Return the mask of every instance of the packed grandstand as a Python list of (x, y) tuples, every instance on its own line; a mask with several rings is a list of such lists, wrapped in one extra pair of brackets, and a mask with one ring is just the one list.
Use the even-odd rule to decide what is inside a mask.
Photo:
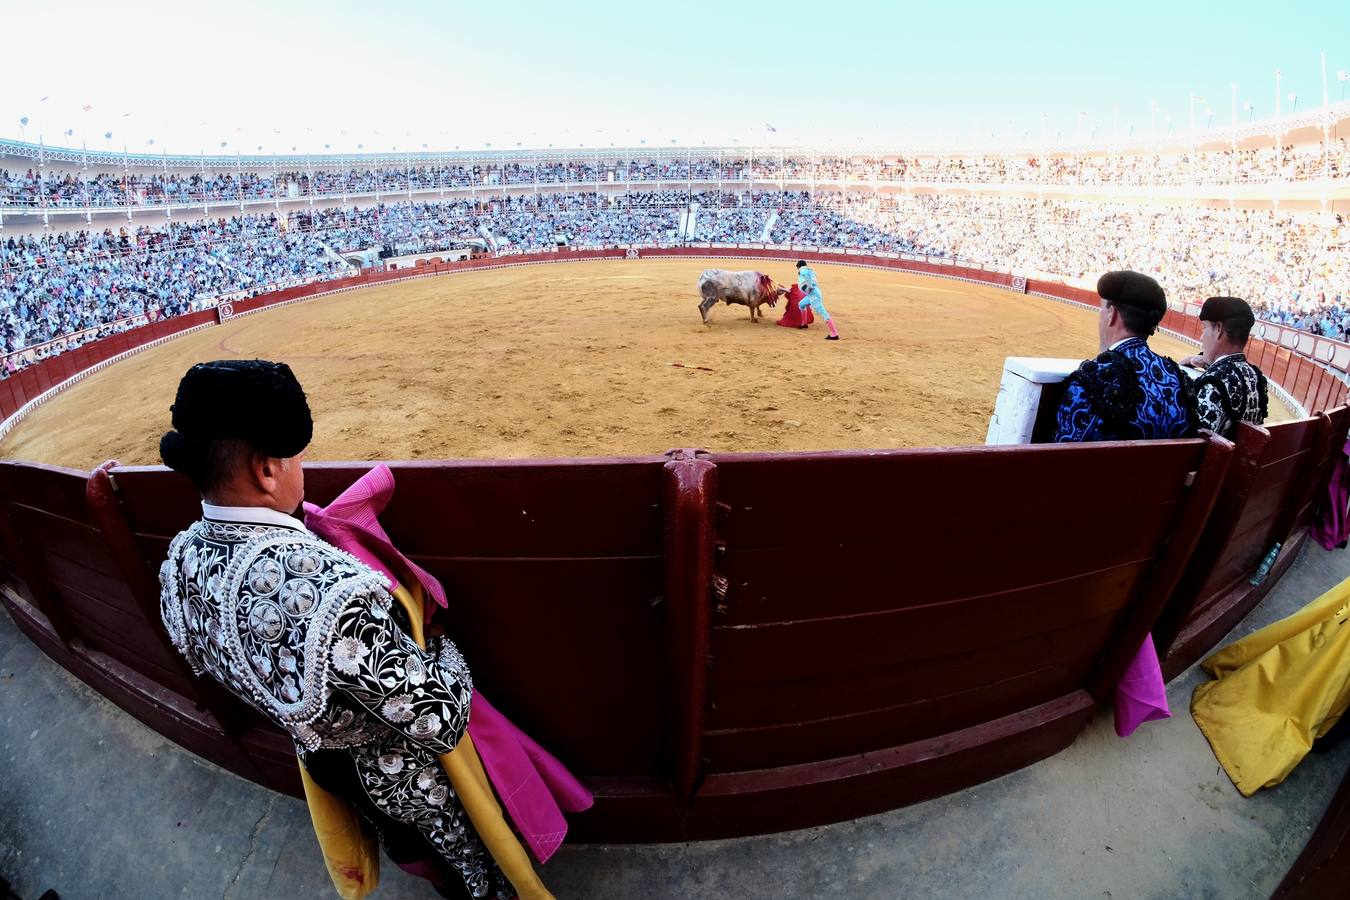
[[(39, 150), (33, 167), (0, 171), (0, 347), (6, 355), (3, 375), (116, 330), (212, 306), (222, 297), (351, 274), (351, 253), (375, 248), (387, 257), (473, 247), (500, 254), (575, 247), (748, 243), (865, 250), (958, 260), (1000, 270), (1081, 280), (1113, 268), (1130, 268), (1156, 275), (1174, 299), (1193, 300), (1217, 292), (1245, 297), (1266, 319), (1342, 340), (1350, 336), (1350, 231), (1342, 215), (1311, 204), (1274, 204), (1284, 187), (1317, 181), (1324, 198), (1350, 182), (1350, 142), (1318, 128), (1318, 140), (1301, 144), (1148, 153), (971, 154), (964, 156), (832, 156), (795, 151), (697, 150), (642, 153), (575, 151), (570, 159), (532, 155), (393, 164), (388, 157), (321, 162), (295, 157), (273, 159), (266, 171), (217, 159), (191, 170), (188, 158), (131, 160), (107, 153), (92, 160), (84, 152)], [(1222, 202), (1223, 190), (1199, 191), (1207, 200), (1165, 194), (1168, 186), (1247, 188), (1241, 199)], [(0, 151), (10, 164), (33, 148), (10, 143)]]

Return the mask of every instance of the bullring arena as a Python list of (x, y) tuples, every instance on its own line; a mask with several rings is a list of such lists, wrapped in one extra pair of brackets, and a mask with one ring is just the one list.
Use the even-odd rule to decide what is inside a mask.
[[(1089, 353), (1096, 340), (1096, 318), (1084, 308), (989, 287), (864, 268), (821, 266), (820, 273), (848, 343), (832, 347), (819, 324), (805, 332), (775, 326), (784, 304), (753, 325), (744, 307), (718, 305), (710, 327), (698, 320), (694, 284), (704, 267), (760, 267), (784, 283), (792, 279), (790, 262), (638, 259), (531, 266), (436, 277), (371, 288), (268, 311), (160, 345), (87, 379), (40, 407), (0, 443), (0, 455), (89, 469), (110, 458), (131, 466), (158, 463), (157, 442), (177, 380), (194, 363), (223, 357), (287, 360), (305, 383), (318, 423), (308, 458), (316, 460), (648, 455), (680, 445), (727, 451), (926, 447), (983, 444), (1005, 356), (1070, 357)], [(1162, 334), (1153, 344), (1179, 359), (1195, 348)]]
[[(13, 176), (0, 186), (4, 367), (0, 390), (0, 646), (6, 699), (0, 747), (14, 768), (0, 793), (15, 825), (0, 827), (0, 860), (28, 881), (96, 886), (90, 897), (309, 896), (331, 891), (304, 804), (294, 740), (271, 719), (194, 674), (163, 626), (159, 573), (172, 537), (201, 515), (200, 496), (157, 458), (177, 380), (196, 361), (263, 357), (291, 363), (308, 393), (316, 428), (305, 462), (305, 499), (325, 505), (384, 460), (396, 486), (378, 521), (401, 551), (444, 586), (449, 604), (431, 620), (455, 638), (482, 694), (577, 776), (596, 804), (567, 818), (566, 847), (540, 871), (560, 897), (1205, 896), (1316, 898), (1350, 870), (1350, 744), (1311, 757), (1280, 787), (1243, 799), (1186, 711), (1204, 656), (1234, 638), (1290, 613), (1350, 573), (1344, 556), (1318, 547), (1349, 428), (1350, 341), (1333, 305), (1289, 300), (1342, 277), (1350, 164), (1333, 171), (1328, 122), (1303, 116), (1191, 147), (1063, 150), (1045, 165), (1014, 153), (963, 157), (727, 148), (177, 158), (0, 142)], [(1195, 352), (1205, 294), (1235, 285), (1271, 299), (1243, 349), (1273, 385), (1266, 422), (1175, 440), (1047, 445), (1043, 413), (1054, 410), (1063, 379), (1043, 382), (1023, 440), (985, 444), (1011, 356), (1074, 363), (1098, 350), (1096, 274), (1127, 262), (1158, 274), (1171, 302), (1150, 345), (1175, 359)], [(776, 326), (783, 304), (754, 325), (743, 306), (718, 306), (703, 325), (695, 286), (704, 268), (757, 269), (786, 285), (799, 257), (812, 263), (844, 339)], [(1153, 661), (1174, 715), (1117, 738), (1112, 710), (1138, 660)], [(424, 896), (428, 889), (388, 865), (389, 895)], [(127, 859), (166, 859), (123, 890)], [(1272, 128), (1298, 145), (1287, 161)], [(1217, 263), (1241, 272), (1217, 283)]]

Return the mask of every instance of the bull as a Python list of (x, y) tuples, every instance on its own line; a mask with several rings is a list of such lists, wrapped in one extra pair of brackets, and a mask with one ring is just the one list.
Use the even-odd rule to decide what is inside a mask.
[(757, 322), (760, 316), (759, 310), (760, 304), (766, 304), (771, 308), (775, 307), (779, 296), (785, 293), (785, 289), (778, 287), (770, 276), (754, 271), (733, 271), (717, 269), (709, 269), (702, 272), (698, 284), (701, 300), (699, 308), (704, 324), (709, 324), (709, 311), (720, 300), (728, 305), (737, 304), (747, 306), (750, 311), (752, 323)]

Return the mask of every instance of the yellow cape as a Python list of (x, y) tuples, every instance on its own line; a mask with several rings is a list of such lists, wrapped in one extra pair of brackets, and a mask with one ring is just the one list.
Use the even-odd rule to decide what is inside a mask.
[[(467, 730), (453, 751), (440, 757), (440, 762), (477, 833), (522, 900), (554, 900), (534, 870), (525, 851), (506, 822)], [(301, 762), (300, 774), (313, 824), (331, 879), (342, 900), (361, 900), (377, 888), (379, 876), (378, 846), (373, 836), (365, 832), (359, 814), (348, 802), (320, 788), (310, 777)], [(424, 648), (424, 599), (420, 585), (412, 593), (399, 585), (393, 595), (407, 612), (416, 642)]]
[(1259, 789), (1280, 784), (1309, 751), (1314, 740), (1329, 731), (1350, 704), (1350, 628), (1343, 627), (1350, 612), (1350, 578), (1291, 616), (1274, 623), (1205, 659), (1201, 667), (1218, 679), (1196, 687), (1191, 706), (1193, 718), (1210, 743), (1221, 765), (1244, 797)]

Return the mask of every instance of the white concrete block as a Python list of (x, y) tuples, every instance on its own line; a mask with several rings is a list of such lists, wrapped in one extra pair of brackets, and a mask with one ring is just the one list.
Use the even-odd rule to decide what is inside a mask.
[(1045, 385), (1061, 383), (1077, 368), (1082, 360), (1026, 357), (1010, 357), (1006, 359), (995, 407), (986, 438), (986, 445), (1030, 444), (1039, 412)]

